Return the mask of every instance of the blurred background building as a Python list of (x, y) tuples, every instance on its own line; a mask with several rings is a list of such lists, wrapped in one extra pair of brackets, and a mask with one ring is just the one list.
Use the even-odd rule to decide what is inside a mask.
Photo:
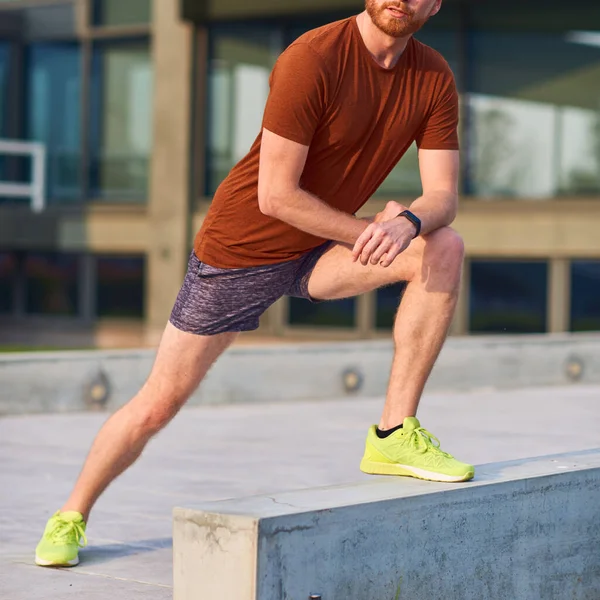
[[(0, 0), (0, 191), (0, 344), (22, 343), (83, 346), (154, 344), (166, 321), (181, 282), (194, 235), (221, 180), (249, 148), (260, 127), (270, 71), (279, 53), (304, 31), (361, 11), (361, 0)], [(456, 226), (465, 239), (468, 252), (461, 301), (452, 333), (534, 333), (600, 330), (600, 4), (586, 0), (528, 0), (519, 4), (493, 0), (445, 0), (443, 9), (416, 37), (442, 52), (454, 70), (462, 98), (462, 147), (461, 210)], [(397, 285), (356, 299), (314, 305), (296, 299), (280, 301), (263, 317), (261, 335), (353, 339), (389, 335), (401, 288)], [(364, 211), (374, 213), (388, 198), (409, 201), (420, 193), (416, 151), (413, 147)], [(43, 172), (46, 180), (45, 207), (39, 211), (39, 198), (18, 197), (23, 184), (38, 184)], [(41, 142), (46, 152), (43, 171), (33, 168), (33, 146), (15, 147), (6, 141)]]

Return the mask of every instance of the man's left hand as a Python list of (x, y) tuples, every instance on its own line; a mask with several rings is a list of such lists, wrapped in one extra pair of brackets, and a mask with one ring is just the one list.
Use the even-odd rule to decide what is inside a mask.
[(414, 238), (416, 231), (415, 225), (405, 218), (397, 218), (398, 212), (394, 217), (384, 221), (376, 221), (370, 224), (356, 242), (353, 249), (353, 261), (359, 260), (365, 266), (370, 263), (374, 265), (379, 264), (383, 267), (389, 267), (398, 255), (406, 249)]

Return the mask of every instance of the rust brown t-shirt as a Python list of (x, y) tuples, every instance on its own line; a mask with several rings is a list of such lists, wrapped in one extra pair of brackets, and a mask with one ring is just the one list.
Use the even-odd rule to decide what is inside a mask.
[[(446, 61), (434, 50), (412, 38), (393, 69), (385, 69), (377, 64), (364, 44), (355, 16), (308, 32), (297, 40), (279, 57), (270, 78), (270, 91), (264, 114), (263, 127), (278, 135), (310, 147), (300, 183), (301, 187), (337, 209), (352, 214), (366, 203), (414, 141), (423, 149), (458, 149), (458, 98), (453, 75)], [(236, 165), (217, 190), (207, 216), (195, 240), (195, 251), (201, 261), (219, 268), (238, 268), (283, 262), (296, 258), (326, 241), (261, 213), (258, 203), (258, 179), (261, 138), (259, 134), (247, 156)]]

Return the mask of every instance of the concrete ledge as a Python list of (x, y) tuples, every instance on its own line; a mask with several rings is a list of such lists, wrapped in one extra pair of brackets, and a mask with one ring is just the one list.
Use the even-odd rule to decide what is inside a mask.
[[(236, 347), (230, 350), (217, 362), (200, 388), (191, 400), (191, 404), (212, 404), (242, 402), (273, 402), (341, 397), (345, 395), (380, 396), (385, 393), (392, 356), (392, 341), (357, 342)], [(140, 389), (150, 371), (155, 353), (151, 351), (83, 351), (0, 355), (0, 414), (94, 410), (113, 410), (125, 403)], [(488, 388), (506, 389), (545, 385), (563, 385), (571, 383), (600, 383), (600, 335), (575, 334), (558, 336), (478, 337), (448, 339), (428, 385), (429, 391), (454, 391)], [(358, 390), (350, 392), (345, 388), (343, 375), (346, 370), (356, 371), (362, 383)]]
[(457, 485), (437, 484), (408, 479), (376, 478), (358, 484), (207, 504), (193, 509), (174, 509), (174, 600), (213, 598), (244, 600), (305, 600), (316, 593), (324, 600), (562, 600), (597, 600), (600, 596), (600, 450), (479, 467), (475, 481)]

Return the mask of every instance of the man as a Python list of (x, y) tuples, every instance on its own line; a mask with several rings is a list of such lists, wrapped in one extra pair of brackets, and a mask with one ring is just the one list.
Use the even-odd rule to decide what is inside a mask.
[[(385, 407), (378, 427), (369, 430), (361, 468), (365, 473), (413, 476), (436, 481), (464, 481), (473, 477), (474, 469), (442, 451), (436, 438), (420, 426), (415, 416), (423, 388), (445, 339), (455, 309), (463, 260), (463, 243), (449, 226), (457, 212), (458, 146), (457, 134), (458, 102), (454, 79), (446, 61), (436, 52), (411, 37), (441, 6), (442, 0), (367, 0), (365, 13), (306, 33), (284, 52), (274, 67), (262, 130), (247, 156), (235, 167), (217, 191), (190, 258), (188, 272), (160, 344), (152, 371), (141, 392), (107, 421), (96, 438), (70, 499), (49, 521), (35, 556), (39, 565), (76, 565), (90, 510), (104, 489), (139, 457), (147, 442), (175, 416), (215, 361), (241, 331), (257, 329), (260, 315), (283, 294), (318, 301), (354, 296), (398, 281), (408, 282), (394, 325), (395, 352)], [(352, 216), (372, 195), (414, 140), (418, 144), (423, 193), (408, 210), (393, 201), (371, 221)]]

